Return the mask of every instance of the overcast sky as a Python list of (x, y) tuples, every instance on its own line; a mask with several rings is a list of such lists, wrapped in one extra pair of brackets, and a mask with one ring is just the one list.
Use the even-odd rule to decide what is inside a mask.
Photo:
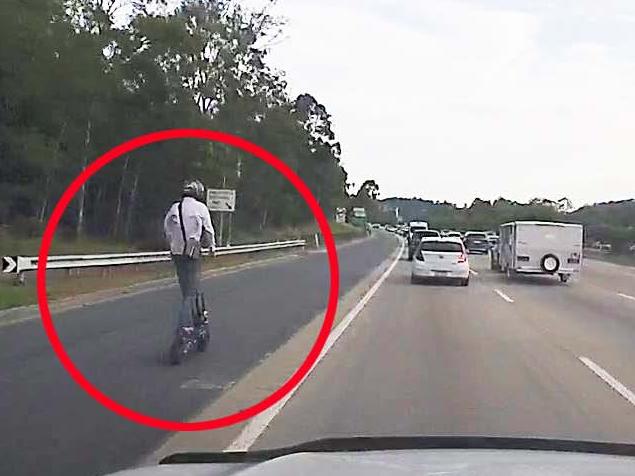
[[(343, 150), (343, 163), (356, 185), (366, 178), (377, 179), (383, 197), (396, 195), (468, 203), (476, 196), (490, 200), (500, 196), (523, 201), (536, 196), (556, 199), (567, 195), (577, 206), (593, 202), (635, 197), (635, 1), (624, 0), (280, 0), (273, 12), (287, 17), (284, 38), (272, 48), (269, 63), (286, 71), (291, 94), (309, 91), (328, 108)], [(251, 6), (260, 0), (246, 0)]]

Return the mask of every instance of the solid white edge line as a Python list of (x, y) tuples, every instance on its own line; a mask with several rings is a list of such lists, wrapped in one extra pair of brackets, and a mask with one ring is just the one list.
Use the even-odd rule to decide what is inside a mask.
[(616, 293), (620, 296), (627, 299), (635, 301), (635, 297), (627, 294), (621, 293)]
[(498, 289), (494, 289), (495, 293), (496, 293), (503, 299), (509, 303), (514, 303), (514, 300)]
[(630, 403), (635, 406), (635, 394), (605, 370), (590, 359), (583, 356), (578, 356), (579, 360), (613, 389)]
[(275, 404), (263, 412), (255, 416), (243, 429), (236, 439), (224, 450), (226, 452), (247, 451), (263, 433), (282, 409), (308, 377), (350, 324), (361, 311), (383, 283), (398, 263), (405, 247), (402, 239), (400, 249), (392, 263), (349, 313), (348, 313), (330, 334), (321, 353), (309, 371), (299, 383), (283, 398)]

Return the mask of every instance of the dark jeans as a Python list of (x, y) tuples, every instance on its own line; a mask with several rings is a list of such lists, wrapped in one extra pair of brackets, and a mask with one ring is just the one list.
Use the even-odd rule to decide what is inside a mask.
[(201, 266), (200, 259), (193, 259), (185, 256), (173, 255), (172, 259), (175, 265), (182, 296), (182, 302), (178, 317), (177, 325), (180, 327), (193, 327), (192, 317), (196, 307), (196, 299), (200, 288)]

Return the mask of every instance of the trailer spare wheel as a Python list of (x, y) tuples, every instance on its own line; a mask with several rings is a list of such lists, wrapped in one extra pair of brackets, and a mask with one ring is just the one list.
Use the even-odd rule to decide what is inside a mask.
[(546, 254), (541, 260), (540, 265), (543, 270), (548, 273), (555, 273), (559, 269), (560, 265), (560, 261), (555, 255), (551, 254)]

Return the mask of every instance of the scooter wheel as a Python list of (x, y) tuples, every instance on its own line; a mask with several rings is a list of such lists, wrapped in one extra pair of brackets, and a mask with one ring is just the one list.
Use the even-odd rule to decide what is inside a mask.
[(198, 352), (203, 352), (207, 349), (210, 339), (210, 335), (208, 330), (206, 330), (198, 339), (196, 348)]
[(175, 338), (170, 348), (169, 353), (169, 361), (171, 365), (179, 365), (183, 362), (185, 355), (182, 336), (179, 333)]
[(210, 330), (208, 320), (207, 322), (207, 318), (201, 325), (201, 326), (197, 331), (197, 335), (196, 350), (199, 352), (204, 352), (209, 344), (210, 338)]

